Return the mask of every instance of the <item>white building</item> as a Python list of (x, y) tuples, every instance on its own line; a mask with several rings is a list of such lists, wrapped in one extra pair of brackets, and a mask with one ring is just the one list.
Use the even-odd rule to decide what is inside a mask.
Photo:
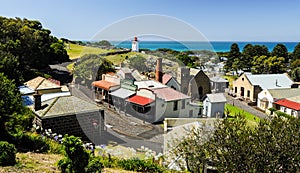
[(132, 42), (132, 52), (139, 52), (139, 43), (137, 37), (134, 37), (134, 40)]
[(227, 101), (223, 93), (218, 93), (214, 94), (207, 94), (207, 96), (205, 100), (203, 102), (203, 112), (204, 116), (209, 117), (217, 118), (221, 118), (223, 117), (225, 104)]
[(267, 112), (269, 108), (270, 108), (274, 107), (273, 103), (281, 99), (288, 98), (300, 95), (300, 88), (278, 88), (276, 89), (266, 89), (262, 91), (258, 94), (257, 105), (258, 108)]

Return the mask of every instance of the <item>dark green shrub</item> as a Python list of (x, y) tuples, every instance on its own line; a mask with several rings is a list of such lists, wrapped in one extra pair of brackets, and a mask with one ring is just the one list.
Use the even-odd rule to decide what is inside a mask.
[(63, 139), (62, 142), (65, 152), (65, 157), (61, 160), (59, 161), (58, 165), (60, 169), (63, 173), (68, 172), (80, 173), (85, 172), (85, 168), (88, 164), (89, 159), (89, 155), (87, 151), (85, 150), (83, 146), (83, 142), (80, 139), (80, 138), (74, 136), (70, 136), (66, 135)]
[(5, 141), (0, 141), (0, 166), (5, 166), (14, 165), (16, 162), (16, 149), (14, 145), (9, 143)]
[(95, 157), (90, 160), (86, 170), (87, 173), (101, 173), (103, 168), (104, 168), (100, 157)]
[(17, 138), (17, 142), (16, 145), (19, 151), (21, 151), (25, 152), (30, 151), (39, 153), (43, 153), (48, 152), (48, 151), (50, 148), (48, 141), (47, 143), (47, 138), (42, 136), (38, 134), (32, 133), (18, 133), (16, 137)]

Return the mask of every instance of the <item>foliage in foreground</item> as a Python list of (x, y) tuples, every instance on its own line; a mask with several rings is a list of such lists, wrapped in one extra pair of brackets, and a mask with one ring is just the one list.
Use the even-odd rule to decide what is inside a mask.
[(14, 145), (9, 143), (5, 141), (0, 141), (0, 166), (5, 166), (14, 165), (16, 162), (16, 149)]
[(246, 121), (244, 117), (241, 116), (235, 119), (225, 119), (218, 124), (213, 134), (212, 133), (209, 140), (203, 138), (203, 129), (199, 128), (198, 130), (193, 131), (191, 135), (185, 138), (174, 151), (176, 155), (181, 157), (190, 172), (198, 172), (199, 168), (203, 167), (203, 163), (208, 160), (213, 161), (218, 171), (223, 172), (300, 172), (300, 120), (295, 118), (275, 117), (270, 120), (260, 121), (259, 125), (254, 128), (250, 128), (246, 125)]

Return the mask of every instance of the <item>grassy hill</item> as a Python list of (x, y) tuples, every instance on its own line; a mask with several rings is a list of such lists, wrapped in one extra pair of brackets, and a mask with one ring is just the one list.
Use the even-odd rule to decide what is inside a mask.
[[(0, 172), (3, 173), (9, 173), (14, 172), (22, 173), (26, 172), (37, 173), (57, 173), (61, 172), (56, 165), (59, 160), (63, 158), (63, 156), (62, 155), (52, 154), (47, 154), (33, 153), (30, 152), (26, 153), (17, 153), (17, 165), (13, 166), (0, 167)], [(105, 168), (103, 172), (108, 173), (135, 173), (134, 171), (118, 170), (120, 169)]]
[(107, 50), (99, 48), (93, 47), (89, 47), (76, 44), (69, 43), (66, 49), (68, 54), (70, 58), (71, 59), (75, 59), (86, 54), (99, 54), (106, 53), (112, 50)]

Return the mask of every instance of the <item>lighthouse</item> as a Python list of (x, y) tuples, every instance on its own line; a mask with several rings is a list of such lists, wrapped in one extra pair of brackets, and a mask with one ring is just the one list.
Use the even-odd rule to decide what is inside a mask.
[(132, 52), (139, 52), (139, 45), (137, 37), (134, 37), (133, 41), (132, 42)]

